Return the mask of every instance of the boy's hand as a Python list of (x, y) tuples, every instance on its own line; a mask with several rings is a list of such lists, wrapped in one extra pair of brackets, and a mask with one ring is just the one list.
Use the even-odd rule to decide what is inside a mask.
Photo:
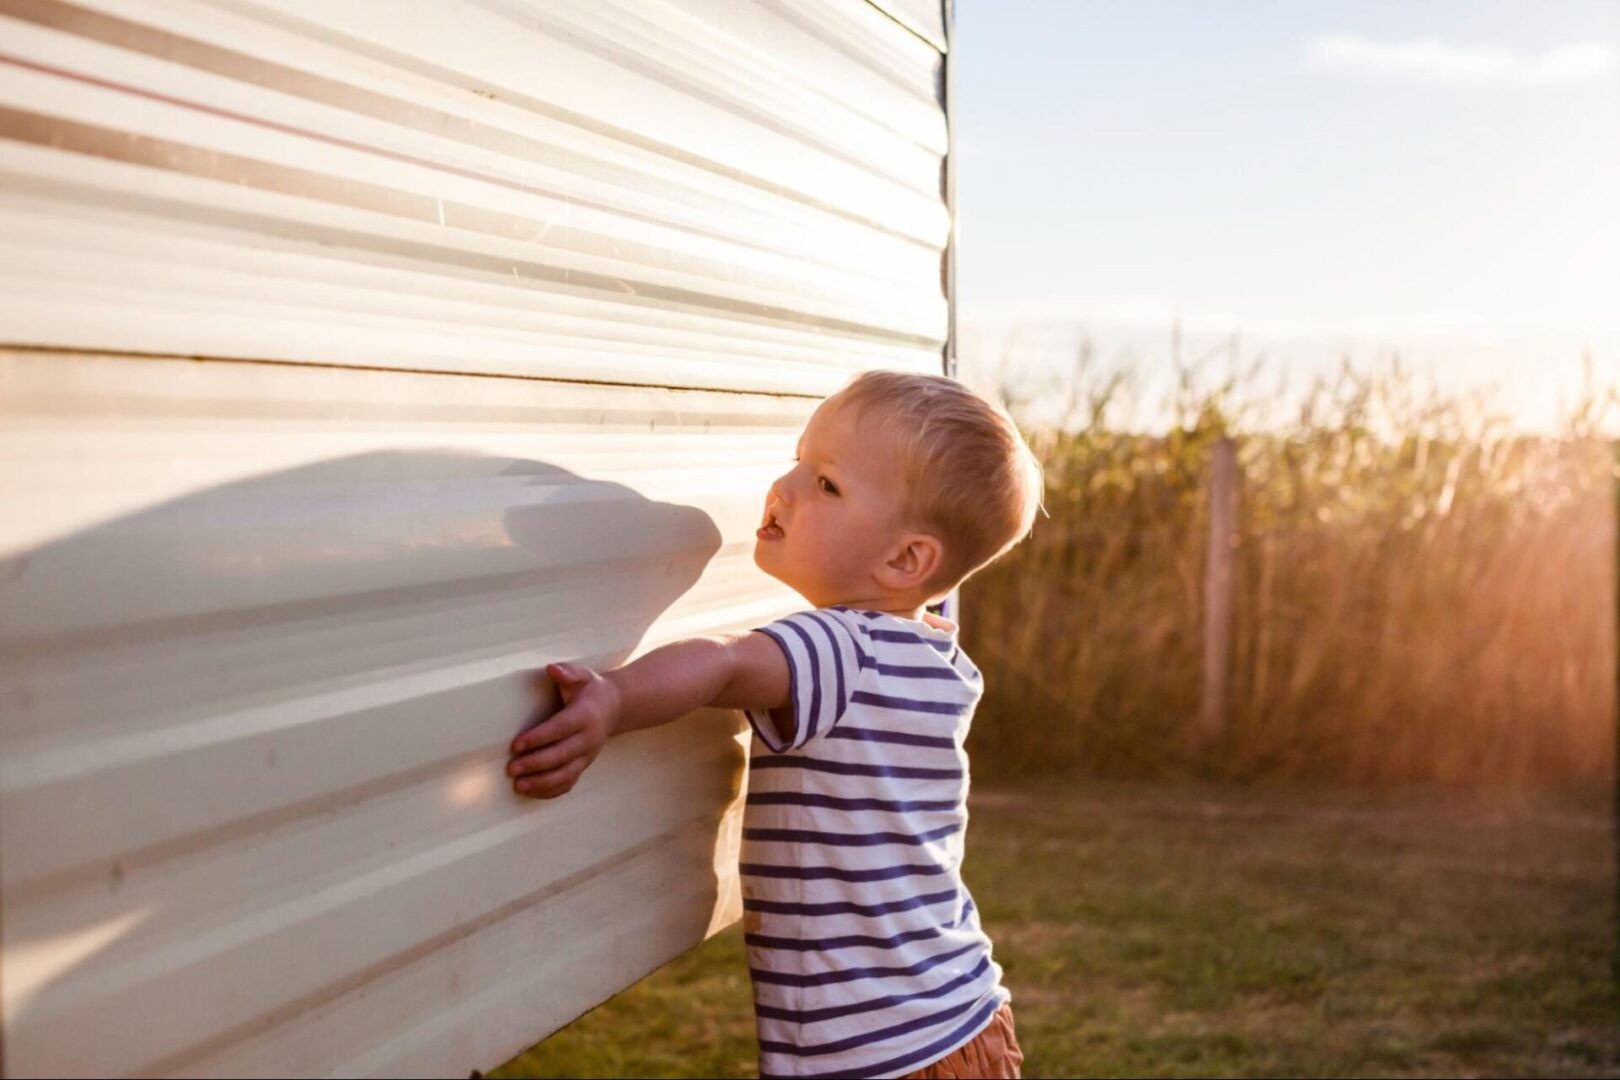
[(622, 705), (620, 691), (614, 683), (581, 664), (555, 663), (546, 666), (545, 672), (558, 686), (565, 708), (520, 734), (511, 745), (512, 759), (506, 768), (517, 794), (538, 798), (552, 798), (570, 791), (616, 728)]

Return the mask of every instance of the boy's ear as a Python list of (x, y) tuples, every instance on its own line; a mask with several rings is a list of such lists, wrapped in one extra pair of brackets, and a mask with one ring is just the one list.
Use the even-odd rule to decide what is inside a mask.
[(911, 533), (902, 537), (899, 547), (893, 549), (880, 570), (880, 583), (887, 588), (899, 591), (911, 591), (922, 587), (935, 576), (943, 561), (943, 546), (937, 538), (925, 533)]

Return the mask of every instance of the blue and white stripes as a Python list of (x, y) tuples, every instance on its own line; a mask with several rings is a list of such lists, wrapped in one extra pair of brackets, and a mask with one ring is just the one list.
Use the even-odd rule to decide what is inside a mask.
[(756, 735), (745, 817), (741, 866), (746, 934), (764, 1076), (899, 1076), (939, 1059), (974, 1037), (1008, 996), (960, 874), (969, 776), (963, 742), (983, 685), (978, 670), (959, 649), (953, 624), (834, 607), (798, 613), (759, 629), (779, 643), (789, 662), (793, 721), (791, 738), (783, 739), (768, 713), (748, 711)]

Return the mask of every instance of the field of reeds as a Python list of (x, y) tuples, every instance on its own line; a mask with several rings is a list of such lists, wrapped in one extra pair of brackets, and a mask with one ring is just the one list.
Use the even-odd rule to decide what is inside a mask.
[[(1180, 370), (1166, 424), (1158, 433), (1127, 430), (1112, 419), (1132, 371), (1100, 372), (1084, 363), (1062, 383), (1003, 391), (1020, 422), (1059, 392), (1069, 399), (1055, 421), (1025, 425), (1046, 471), (1045, 511), (1029, 540), (963, 586), (964, 645), (990, 675), (971, 744), (976, 774), (999, 780), (1051, 770), (1134, 777), (1317, 778), (1347, 782), (1511, 786), (1607, 781), (1615, 762), (1615, 444), (1597, 435), (1611, 396), (1593, 390), (1569, 410), (1557, 435), (1523, 435), (1480, 399), (1443, 394), (1391, 365), (1319, 380), (1279, 418), (1253, 419), (1267, 400), (1253, 369), (1214, 382)], [(1240, 474), (1225, 722), (1214, 741), (1198, 740), (1211, 450), (1223, 436), (1234, 439)]]

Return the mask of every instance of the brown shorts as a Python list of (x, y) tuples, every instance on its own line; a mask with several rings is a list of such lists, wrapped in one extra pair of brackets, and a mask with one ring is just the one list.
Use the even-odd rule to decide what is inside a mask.
[(1021, 1066), (1024, 1056), (1017, 1042), (1010, 1005), (1003, 1004), (985, 1028), (972, 1040), (952, 1053), (921, 1070), (906, 1075), (905, 1080), (1005, 1080), (1017, 1080), (1021, 1075)]

